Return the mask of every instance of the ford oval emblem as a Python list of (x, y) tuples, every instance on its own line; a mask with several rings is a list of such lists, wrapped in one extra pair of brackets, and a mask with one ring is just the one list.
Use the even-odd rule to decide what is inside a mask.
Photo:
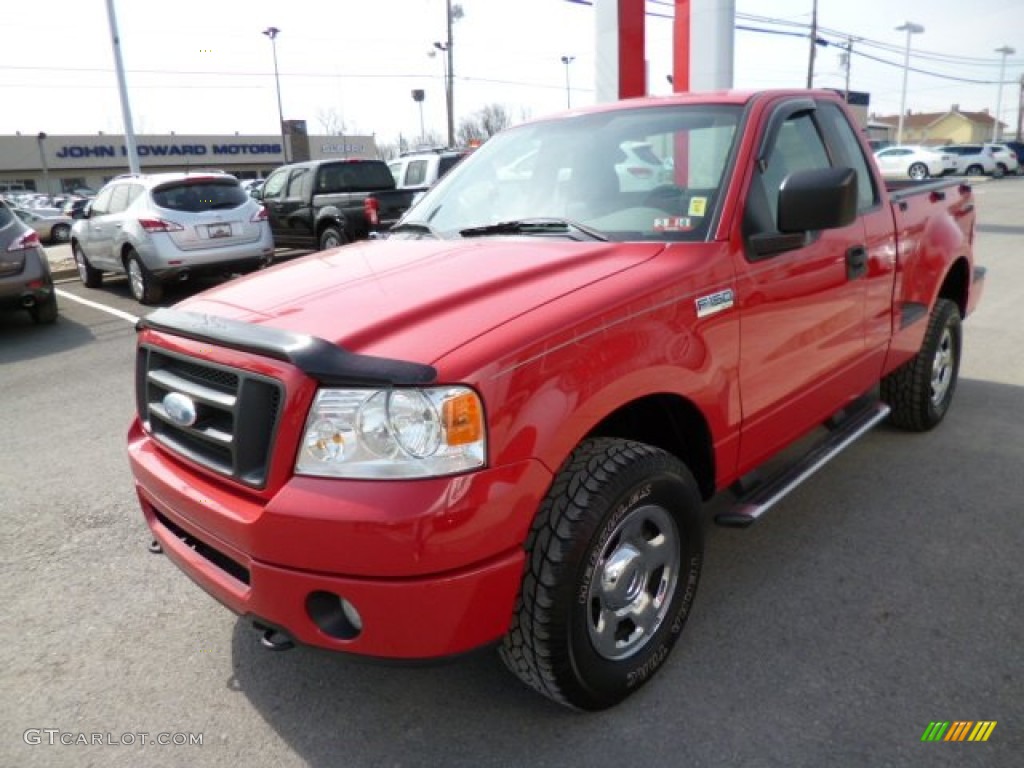
[(162, 405), (169, 419), (175, 424), (182, 427), (192, 426), (196, 422), (197, 412), (195, 403), (190, 397), (178, 392), (170, 392), (163, 398)]

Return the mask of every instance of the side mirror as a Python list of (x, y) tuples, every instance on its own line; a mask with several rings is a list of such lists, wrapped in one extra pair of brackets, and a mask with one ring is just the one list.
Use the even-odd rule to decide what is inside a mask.
[(778, 230), (783, 233), (799, 233), (844, 227), (854, 222), (857, 215), (857, 176), (853, 168), (825, 168), (791, 173), (782, 183), (779, 194), (778, 217)]
[(261, 189), (254, 189), (249, 192), (251, 197), (257, 200), (262, 200), (263, 196)]
[(90, 200), (81, 210), (80, 214), (80, 218), (87, 219), (91, 217), (92, 213), (92, 203)]

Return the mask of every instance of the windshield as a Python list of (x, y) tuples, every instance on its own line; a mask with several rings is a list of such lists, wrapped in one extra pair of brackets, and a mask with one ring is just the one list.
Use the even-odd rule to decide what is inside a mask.
[(478, 234), (520, 234), (534, 236), (558, 236), (567, 229), (499, 226), (492, 225), (557, 219), (599, 233), (609, 240), (704, 240), (736, 134), (741, 112), (737, 106), (680, 106), (676, 105), (580, 115), (521, 126), (496, 135), (455, 168), (410, 210), (394, 236), (422, 237), (429, 229), (430, 235), (453, 239), (468, 230)]

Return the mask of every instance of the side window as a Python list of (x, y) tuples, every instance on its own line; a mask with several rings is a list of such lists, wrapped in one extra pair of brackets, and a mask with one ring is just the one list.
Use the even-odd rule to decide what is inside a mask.
[[(819, 111), (824, 123), (830, 128), (836, 142), (838, 155), (837, 164), (852, 167), (857, 175), (858, 209), (861, 213), (875, 206), (878, 202), (878, 195), (874, 182), (874, 177), (870, 170), (858, 139), (851, 126), (839, 107), (830, 103), (820, 104)], [(901, 155), (912, 155), (912, 150), (902, 149), (898, 150)]]
[(304, 199), (310, 197), (311, 173), (309, 167), (304, 167), (292, 170), (289, 180), (287, 197), (292, 198), (298, 197)]
[(129, 193), (129, 185), (125, 184), (119, 184), (113, 188), (109, 209), (108, 213), (118, 213), (123, 211), (127, 208)]
[(405, 176), (405, 184), (409, 186), (422, 185), (426, 176), (427, 166), (428, 160), (417, 160), (409, 163)]
[(277, 199), (281, 197), (289, 174), (289, 170), (281, 170), (272, 174), (265, 183), (262, 190), (262, 199)]
[(792, 172), (830, 167), (830, 163), (824, 143), (815, 125), (810, 113), (805, 112), (790, 117), (782, 125), (776, 137), (775, 144), (769, 151), (767, 167), (759, 176), (766, 200), (772, 229), (776, 226), (777, 220), (779, 191), (783, 182)]
[(110, 212), (110, 207), (111, 197), (113, 193), (113, 187), (105, 187), (98, 195), (92, 204), (90, 208), (92, 215), (102, 215)]
[(401, 177), (402, 165), (402, 161), (397, 161), (389, 164), (389, 169), (393, 176), (395, 180), (396, 185), (401, 185), (402, 181)]
[(145, 189), (141, 185), (133, 184), (128, 186), (128, 198), (127, 205), (130, 206), (142, 193)]

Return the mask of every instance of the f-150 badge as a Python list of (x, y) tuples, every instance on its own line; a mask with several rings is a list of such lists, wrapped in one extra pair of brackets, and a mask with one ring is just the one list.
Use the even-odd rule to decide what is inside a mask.
[(731, 308), (734, 304), (734, 293), (732, 289), (728, 289), (695, 299), (697, 317), (700, 318)]

